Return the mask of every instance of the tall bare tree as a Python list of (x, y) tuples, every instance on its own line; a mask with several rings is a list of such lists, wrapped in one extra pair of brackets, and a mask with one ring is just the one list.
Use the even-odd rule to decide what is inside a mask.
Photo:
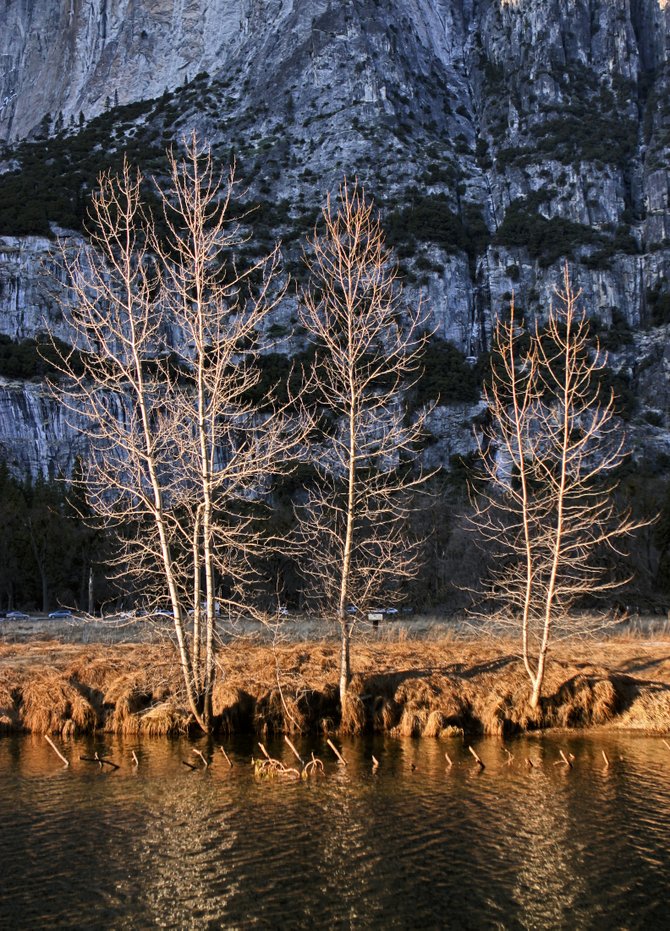
[(540, 700), (551, 639), (584, 629), (587, 622), (570, 614), (578, 600), (620, 586), (623, 582), (608, 577), (602, 554), (639, 526), (627, 513), (617, 514), (613, 492), (617, 484), (612, 474), (626, 457), (625, 438), (616, 415), (614, 394), (603, 389), (601, 376), (607, 360), (601, 351), (591, 345), (588, 321), (577, 305), (582, 292), (574, 292), (566, 265), (562, 292), (557, 290), (557, 304), (551, 306), (545, 328), (527, 331), (512, 307), (509, 321), (499, 320), (494, 333), (492, 376), (485, 390), (490, 422), (479, 437), (482, 471), (477, 484), (473, 522), (485, 540), (498, 551), (497, 567), (487, 582), (487, 592), (500, 609), (495, 619), (520, 630), (523, 661), (532, 686), (530, 704), (536, 708)]
[[(303, 437), (300, 420), (275, 407), (259, 412), (249, 400), (249, 393), (259, 380), (255, 346), (258, 330), (284, 293), (277, 276), (278, 250), (241, 272), (229, 258), (240, 244), (239, 228), (229, 218), (235, 178), (218, 178), (210, 156), (193, 136), (186, 144), (183, 159), (170, 154), (170, 180), (165, 188), (158, 187), (161, 235), (144, 205), (141, 176), (125, 164), (120, 176), (103, 175), (92, 203), (89, 245), (72, 253), (66, 243), (62, 252), (71, 281), (65, 309), (80, 352), (61, 358), (63, 375), (57, 389), (78, 422), (85, 416), (91, 456), (83, 480), (92, 510), (119, 530), (124, 547), (119, 559), (124, 571), (135, 576), (138, 589), (170, 601), (188, 706), (203, 730), (211, 726), (211, 697), (216, 675), (217, 614), (222, 607), (233, 613), (250, 608), (240, 594), (251, 575), (250, 558), (262, 549), (262, 538), (252, 512), (267, 491), (270, 478), (283, 470)], [(251, 295), (247, 286), (252, 277), (257, 283)]]
[(410, 466), (423, 431), (425, 412), (410, 418), (405, 397), (420, 369), (420, 357), (427, 338), (422, 310), (404, 307), (398, 285), (398, 275), (373, 206), (358, 185), (343, 182), (336, 206), (329, 199), (322, 213), (323, 230), (314, 232), (306, 258), (311, 283), (301, 296), (301, 321), (316, 349), (311, 388), (319, 424), (311, 455), (318, 474), (297, 514), (304, 547), (303, 567), (310, 584), (310, 593), (323, 615), (338, 622), (341, 636), (340, 696), (343, 707), (350, 675), (350, 642), (355, 623), (379, 598), (395, 597), (399, 584), (418, 572), (418, 549), (407, 532), (407, 518), (412, 505), (411, 494), (427, 477)]

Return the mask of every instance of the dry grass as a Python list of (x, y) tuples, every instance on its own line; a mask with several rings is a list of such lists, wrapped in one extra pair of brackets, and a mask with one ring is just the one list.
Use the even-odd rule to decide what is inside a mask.
[(42, 734), (57, 733), (64, 736), (93, 730), (98, 722), (96, 711), (82, 693), (61, 673), (55, 670), (48, 670), (39, 675), (31, 678), (22, 687), (21, 719), (23, 726), (29, 731)]
[(15, 692), (11, 678), (5, 672), (0, 678), (0, 732), (16, 730), (19, 725), (19, 717)]
[(219, 729), (223, 732), (229, 734), (250, 729), (253, 720), (254, 710), (254, 701), (251, 695), (238, 687), (230, 685), (226, 679), (216, 682), (212, 695), (213, 714), (219, 722)]
[[(338, 649), (335, 643), (307, 642), (271, 647), (242, 639), (227, 646), (220, 658), (225, 672), (212, 697), (218, 729), (228, 733), (254, 729), (261, 733), (317, 730), (357, 734), (365, 730), (438, 738), (468, 731), (497, 734), (544, 727), (581, 727), (601, 725), (670, 732), (670, 639), (647, 641), (634, 637), (557, 647), (552, 655), (542, 705), (535, 711), (529, 707), (530, 686), (513, 643), (447, 639), (380, 641), (359, 644), (353, 651), (354, 676), (341, 715), (338, 700)], [(51, 643), (0, 644), (0, 729), (24, 728), (39, 733), (82, 731), (100, 727), (109, 731), (160, 735), (185, 731), (192, 725), (181, 696), (178, 667), (164, 645), (117, 645), (97, 648)]]
[(139, 715), (139, 732), (150, 737), (155, 737), (188, 733), (194, 723), (192, 716), (181, 707), (169, 700), (153, 706)]

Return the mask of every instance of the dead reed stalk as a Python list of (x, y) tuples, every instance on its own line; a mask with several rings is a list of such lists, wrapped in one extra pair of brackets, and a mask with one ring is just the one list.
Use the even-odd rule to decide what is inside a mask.
[(69, 762), (65, 756), (59, 750), (49, 736), (45, 734), (45, 739), (64, 764), (65, 767), (69, 767)]
[(346, 761), (340, 752), (329, 737), (326, 742), (331, 749), (334, 753), (338, 760), (342, 765), (347, 766), (347, 762)]
[(481, 770), (485, 770), (485, 765), (481, 759), (472, 746), (469, 745), (468, 748), (469, 752), (471, 753)]

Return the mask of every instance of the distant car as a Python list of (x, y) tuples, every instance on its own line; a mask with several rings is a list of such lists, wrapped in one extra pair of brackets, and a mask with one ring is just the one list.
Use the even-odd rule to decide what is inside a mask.
[(47, 618), (54, 619), (68, 618), (72, 617), (72, 612), (66, 609), (59, 609), (49, 613)]
[(20, 611), (10, 611), (6, 615), (7, 619), (29, 619), (30, 615)]
[(387, 615), (395, 615), (399, 613), (397, 608), (395, 607), (384, 608), (384, 613)]

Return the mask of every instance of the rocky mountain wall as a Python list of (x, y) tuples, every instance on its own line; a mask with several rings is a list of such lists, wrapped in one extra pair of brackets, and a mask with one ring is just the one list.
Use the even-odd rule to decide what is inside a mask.
[[(0, 135), (7, 142), (0, 158), (0, 333), (22, 340), (42, 329), (46, 318), (59, 337), (68, 340), (67, 320), (53, 296), (44, 268), (57, 269), (52, 236), (58, 227), (80, 230), (97, 170), (118, 163), (124, 151), (150, 173), (161, 173), (161, 152), (193, 129), (210, 142), (222, 167), (235, 158), (248, 203), (260, 205), (248, 232), (261, 248), (281, 237), (288, 271), (301, 280), (300, 252), (325, 196), (345, 175), (358, 177), (375, 198), (401, 266), (408, 301), (425, 300), (437, 332), (472, 360), (488, 350), (493, 319), (507, 307), (512, 294), (528, 316), (543, 315), (567, 260), (586, 307), (606, 332), (626, 328), (623, 348), (611, 337), (613, 371), (637, 401), (631, 420), (641, 447), (665, 450), (670, 423), (664, 346), (670, 315), (670, 4), (665, 0), (188, 0), (64, 0), (4, 0), (0, 7)], [(285, 329), (293, 313), (285, 305), (276, 326)]]

